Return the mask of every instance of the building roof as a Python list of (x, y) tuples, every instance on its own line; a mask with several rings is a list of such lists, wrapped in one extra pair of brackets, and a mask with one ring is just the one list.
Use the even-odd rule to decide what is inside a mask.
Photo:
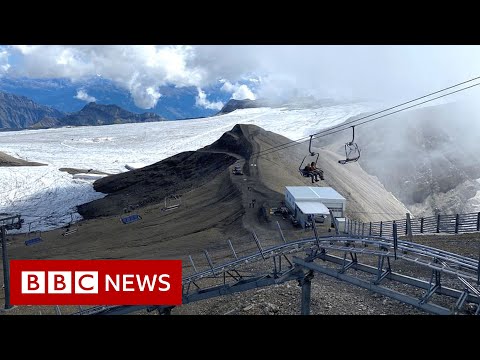
[(296, 204), (301, 211), (305, 214), (315, 214), (328, 215), (330, 214), (329, 209), (322, 203), (320, 202), (302, 201), (298, 202), (296, 202)]
[(318, 187), (296, 186), (287, 186), (286, 188), (292, 195), (296, 200), (317, 200), (315, 199), (324, 200), (341, 200), (345, 201), (346, 199), (331, 187)]

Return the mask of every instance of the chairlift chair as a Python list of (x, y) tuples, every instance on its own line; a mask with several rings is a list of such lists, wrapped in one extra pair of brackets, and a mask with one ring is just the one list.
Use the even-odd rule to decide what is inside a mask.
[(78, 231), (78, 222), (75, 222), (74, 224), (73, 213), (71, 213), (71, 219), (70, 223), (65, 226), (65, 230), (62, 234), (63, 236), (67, 236), (72, 234)]
[(338, 163), (343, 164), (343, 165), (352, 162), (357, 162), (360, 157), (360, 150), (358, 146), (354, 141), (355, 134), (354, 127), (355, 126), (351, 126), (353, 131), (353, 136), (351, 141), (346, 143), (345, 146), (345, 150), (346, 158), (343, 160), (339, 160)]
[(27, 233), (25, 233), (25, 238), (28, 239), (24, 241), (25, 245), (27, 246), (38, 243), (43, 241), (42, 237), (41, 236), (41, 231), (39, 230), (33, 232), (31, 231), (31, 227), (32, 223), (29, 224), (29, 229)]
[[(310, 177), (310, 172), (304, 170), (304, 165), (306, 158), (310, 156), (313, 157), (316, 155), (315, 161), (315, 165), (317, 162), (319, 157), (319, 153), (316, 153), (311, 150), (311, 147), (313, 135), (310, 135), (309, 152), (303, 159), (299, 167), (299, 171), (302, 176), (305, 177)], [(310, 164), (310, 161), (309, 161), (305, 164)]]
[(164, 200), (165, 202), (165, 206), (160, 210), (165, 211), (172, 210), (178, 208), (181, 204), (181, 200), (179, 195), (174, 194), (172, 195), (167, 195)]

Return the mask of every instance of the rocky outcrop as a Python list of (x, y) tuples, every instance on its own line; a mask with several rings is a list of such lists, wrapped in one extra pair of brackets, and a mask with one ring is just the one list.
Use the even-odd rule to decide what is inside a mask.
[(52, 118), (56, 119), (64, 117), (65, 113), (62, 112), (50, 107), (38, 104), (26, 97), (3, 92), (0, 91), (0, 129), (22, 129), (30, 127), (45, 118)]
[(267, 102), (263, 100), (251, 100), (247, 99), (241, 100), (230, 99), (224, 106), (216, 115), (220, 115), (229, 113), (234, 111), (238, 109), (253, 108), (268, 106)]
[(52, 123), (51, 119), (46, 119), (40, 122), (35, 125), (36, 128), (58, 126), (89, 126), (133, 123), (163, 121), (166, 119), (154, 113), (145, 113), (139, 114), (128, 111), (116, 105), (103, 105), (92, 102), (88, 104), (81, 110), (75, 113), (69, 115)]

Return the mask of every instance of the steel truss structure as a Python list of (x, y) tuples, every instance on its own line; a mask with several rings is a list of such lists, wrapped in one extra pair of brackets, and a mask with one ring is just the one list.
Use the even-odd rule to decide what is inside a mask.
[[(480, 272), (479, 261), (468, 257), (408, 241), (398, 240), (396, 225), (390, 238), (335, 233), (333, 236), (319, 236), (314, 226), (314, 237), (287, 242), (279, 225), (278, 226), (283, 243), (264, 249), (254, 231), (252, 237), (258, 250), (250, 255), (240, 257), (229, 239), (228, 244), (234, 259), (215, 266), (210, 255), (205, 249), (204, 254), (208, 264), (208, 269), (199, 271), (191, 256), (189, 257), (194, 273), (183, 278), (182, 285), (182, 303), (186, 304), (207, 299), (283, 283), (289, 281), (297, 281), (301, 289), (301, 314), (306, 315), (310, 313), (311, 282), (315, 273), (323, 274), (396, 300), (432, 314), (480, 314)], [(156, 311), (160, 314), (170, 314), (172, 306), (99, 306), (82, 310), (74, 315), (113, 315), (133, 313), (141, 310)], [(415, 274), (422, 274), (425, 276), (408, 276), (394, 271), (395, 265), (400, 261), (415, 268)], [(264, 270), (254, 272), (244, 269), (253, 263), (261, 263)], [(388, 286), (396, 283), (407, 285), (402, 287), (405, 291), (400, 292)], [(423, 294), (419, 297), (412, 295), (420, 290)], [(304, 252), (304, 257), (294, 256)], [(451, 301), (451, 306), (442, 305)], [(434, 302), (434, 298), (438, 298), (439, 303)], [(368, 260), (362, 263), (359, 258)]]

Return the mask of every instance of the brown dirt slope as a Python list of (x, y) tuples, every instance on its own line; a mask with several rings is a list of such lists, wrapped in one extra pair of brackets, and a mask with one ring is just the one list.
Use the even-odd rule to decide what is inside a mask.
[(13, 157), (2, 152), (0, 152), (0, 166), (4, 167), (19, 166), (44, 166), (47, 164), (43, 164), (35, 162), (30, 162), (20, 159)]
[(290, 140), (277, 134), (248, 126), (249, 135), (260, 151), (256, 156), (254, 152), (252, 162), (256, 163), (260, 173), (260, 181), (273, 191), (285, 193), (285, 186), (331, 186), (347, 200), (346, 206), (347, 214), (350, 218), (362, 221), (373, 221), (388, 220), (404, 218), (407, 210), (403, 204), (384, 188), (377, 178), (364, 171), (358, 163), (352, 163), (343, 166), (337, 162), (343, 157), (331, 151), (313, 148), (319, 155), (318, 164), (324, 171), (325, 180), (312, 184), (311, 179), (301, 177), (298, 170), (305, 156), (302, 168), (309, 162), (314, 161), (317, 157), (308, 155), (308, 142), (294, 146), (290, 146), (279, 151), (274, 151), (279, 144), (287, 144)]
[(96, 191), (109, 194), (107, 197), (88, 203), (78, 207), (79, 212), (84, 218), (89, 219), (101, 216), (121, 214), (124, 208), (130, 206), (139, 207), (164, 201), (166, 196), (184, 192), (203, 185), (211, 181), (236, 161), (235, 157), (226, 154), (218, 153), (183, 152), (162, 161), (140, 169), (106, 177), (95, 182), (94, 187)]

